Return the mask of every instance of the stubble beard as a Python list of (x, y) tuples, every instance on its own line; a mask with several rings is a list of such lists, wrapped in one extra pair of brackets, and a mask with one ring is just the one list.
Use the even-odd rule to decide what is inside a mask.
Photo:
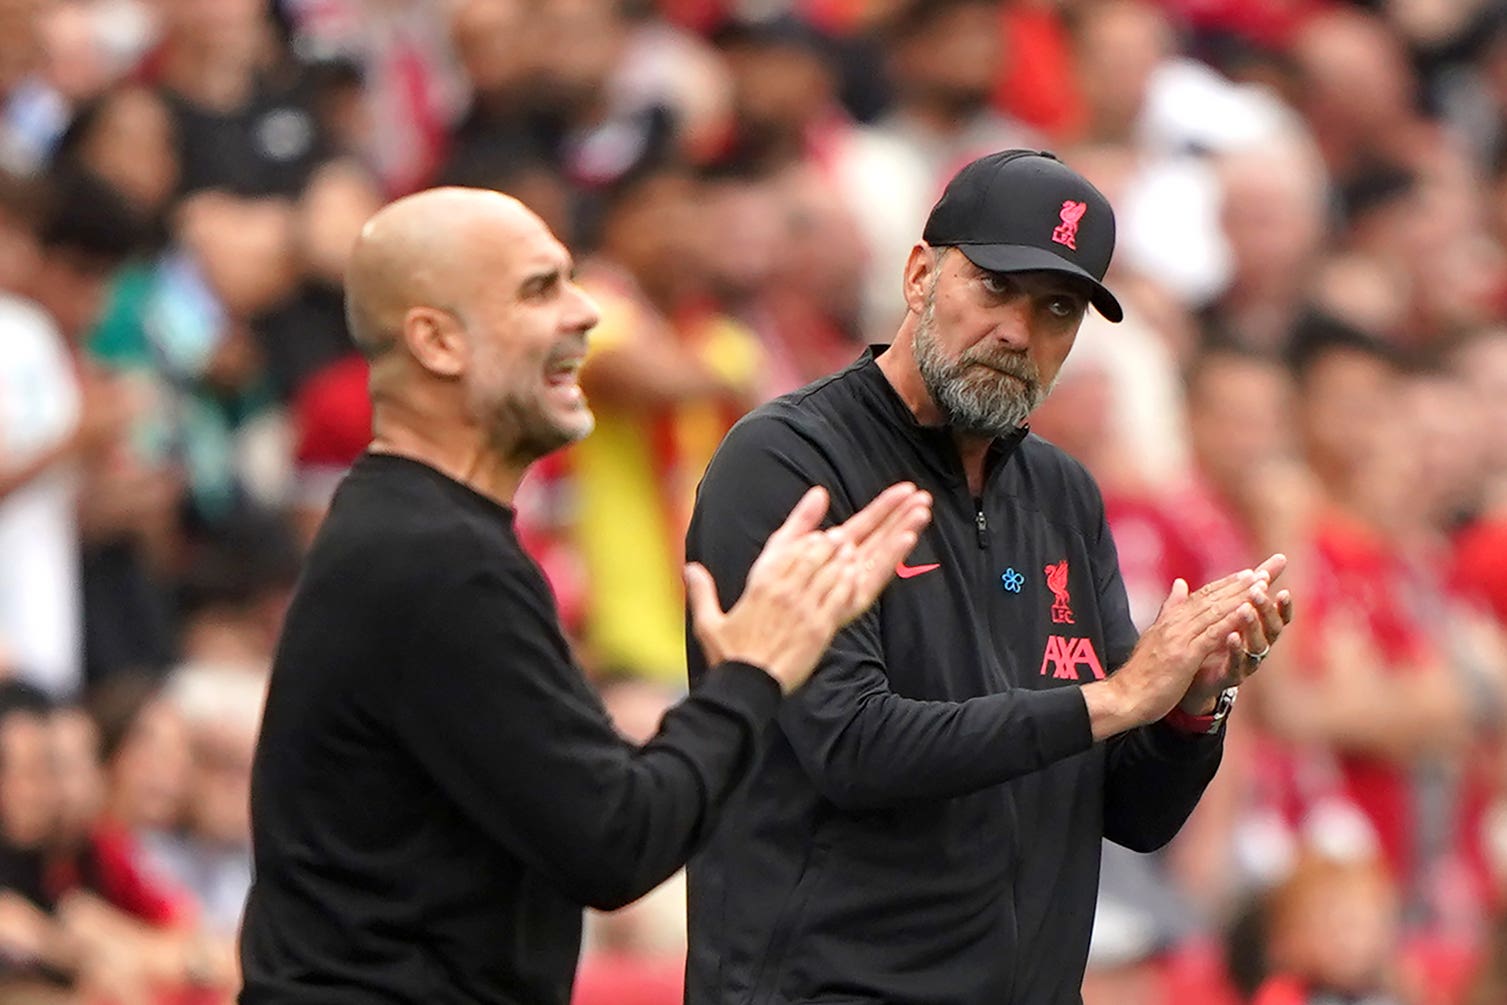
[(1026, 419), (1047, 397), (1053, 385), (1044, 383), (1034, 363), (1024, 353), (969, 351), (955, 361), (947, 359), (935, 333), (935, 295), (938, 281), (934, 278), (925, 296), (913, 339), (913, 351), (922, 380), (948, 427), (963, 434), (993, 438), (1007, 435), (1025, 423)]
[(467, 401), (472, 420), (483, 426), (489, 447), (496, 454), (519, 466), (526, 466), (558, 450), (584, 439), (595, 429), (595, 417), (585, 405), (570, 417), (574, 421), (562, 422), (552, 416), (541, 392), (528, 393), (517, 388), (504, 388), (489, 392), (473, 385)]
[(588, 409), (582, 408), (579, 421), (568, 425), (553, 420), (538, 401), (530, 401), (511, 395), (503, 401), (490, 424), (494, 445), (505, 455), (522, 464), (529, 464), (586, 438), (595, 429), (595, 417)]

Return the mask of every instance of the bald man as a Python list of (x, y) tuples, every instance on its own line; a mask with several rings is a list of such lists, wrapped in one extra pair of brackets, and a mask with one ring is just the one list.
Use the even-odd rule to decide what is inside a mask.
[(801, 685), (836, 630), (873, 602), (929, 517), (929, 498), (907, 484), (893, 486), (847, 524), (821, 532), (826, 496), (813, 488), (770, 539), (737, 604), (724, 614), (704, 568), (687, 569), (693, 628), (717, 666), (642, 749), (621, 740), (571, 657), (547, 585), (514, 537), (510, 501), (530, 462), (591, 432), (593, 419), (575, 378), (597, 310), (572, 279), (571, 257), (537, 217), (507, 195), (439, 188), (400, 200), (376, 214), (362, 230), (347, 276), (347, 313), (352, 336), (371, 362), (374, 438), (335, 496), (291, 606), (273, 672), (251, 786), (255, 875), (242, 930), (243, 1003), (566, 1003), (570, 996), (584, 904), (607, 909), (635, 900), (677, 869), (714, 826), (719, 809), (757, 761), (761, 740), (784, 695)]

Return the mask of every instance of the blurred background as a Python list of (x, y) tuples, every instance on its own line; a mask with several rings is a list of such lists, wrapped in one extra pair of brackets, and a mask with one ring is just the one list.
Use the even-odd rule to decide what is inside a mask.
[[(1109, 281), (1127, 308), (1118, 327), (1091, 315), (1035, 430), (1085, 461), (1102, 484), (1136, 618), (1149, 622), (1175, 575), (1198, 583), (1283, 550), (1301, 619), (1239, 701), (1220, 775), (1178, 841), (1153, 857), (1108, 847), (1085, 996), (1088, 1005), (1507, 1004), (1507, 93), (1507, 9), (1500, 0), (160, 0), (0, 0), (0, 1003), (215, 1003), (231, 999), (238, 912), (250, 879), (246, 795), (261, 696), (283, 609), (335, 483), (368, 439), (365, 370), (343, 331), (340, 277), (359, 224), (385, 200), (437, 182), (495, 187), (519, 196), (569, 242), (604, 313), (582, 378), (600, 423), (591, 439), (537, 466), (517, 498), (521, 534), (549, 576), (581, 659), (623, 733), (642, 740), (683, 688), (680, 543), (697, 479), (723, 432), (748, 408), (842, 366), (899, 322), (902, 264), (946, 178), (976, 155), (1022, 144), (1054, 150), (1103, 189), (1117, 209), (1120, 243)], [(589, 918), (578, 1005), (667, 1005), (680, 1001), (684, 887), (675, 879), (628, 910)]]

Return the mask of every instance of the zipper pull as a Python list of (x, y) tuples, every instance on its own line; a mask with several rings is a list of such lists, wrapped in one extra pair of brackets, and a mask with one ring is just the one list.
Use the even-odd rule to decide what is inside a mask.
[(978, 545), (980, 549), (988, 549), (988, 527), (985, 514), (982, 507), (981, 501), (976, 501), (976, 529)]

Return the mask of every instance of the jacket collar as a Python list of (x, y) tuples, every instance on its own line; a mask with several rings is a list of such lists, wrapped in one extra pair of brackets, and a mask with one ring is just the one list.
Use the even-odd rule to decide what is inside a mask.
[[(921, 461), (944, 479), (966, 485), (966, 478), (959, 453), (950, 428), (944, 425), (925, 425), (920, 423), (877, 364), (877, 358), (889, 348), (884, 343), (869, 346), (849, 369), (862, 402), (912, 446)], [(1023, 424), (1004, 436), (997, 437), (991, 442), (985, 463), (987, 483), (1029, 433), (1029, 424)]]

